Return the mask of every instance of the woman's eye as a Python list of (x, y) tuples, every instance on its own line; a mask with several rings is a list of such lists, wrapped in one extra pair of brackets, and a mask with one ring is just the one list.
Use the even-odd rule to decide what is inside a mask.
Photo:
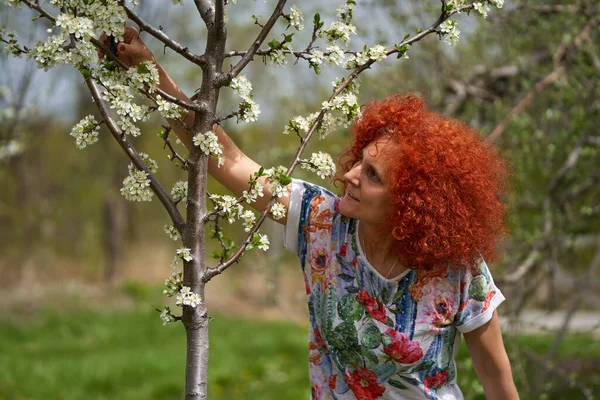
[(367, 174), (370, 178), (374, 180), (379, 181), (380, 179), (376, 171), (371, 167), (370, 167), (368, 168), (367, 169)]

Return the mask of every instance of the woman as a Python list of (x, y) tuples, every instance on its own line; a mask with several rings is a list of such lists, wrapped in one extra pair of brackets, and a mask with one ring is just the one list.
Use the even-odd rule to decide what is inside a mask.
[[(277, 221), (286, 225), (286, 247), (299, 255), (306, 285), (310, 315), (309, 362), (312, 399), (462, 399), (462, 394), (456, 383), (455, 359), (462, 332), (475, 369), (488, 399), (518, 399), (495, 308), (505, 299), (496, 287), (484, 261), (496, 257), (496, 240), (504, 234), (504, 208), (499, 197), (506, 184), (505, 165), (492, 148), (483, 144), (476, 132), (462, 124), (427, 110), (421, 100), (413, 96), (394, 96), (363, 106), (361, 119), (355, 122), (351, 147), (341, 160), (342, 172), (337, 181), (342, 183), (345, 192), (341, 198), (320, 187), (295, 179), (289, 187), (290, 195), (279, 200), (287, 208), (287, 217)], [(209, 161), (209, 173), (237, 195), (248, 188), (248, 178), (261, 167), (239, 150), (221, 128), (215, 130), (223, 147), (224, 165), (219, 168), (215, 160)], [(119, 57), (128, 67), (154, 58), (133, 28), (126, 28), (125, 42), (118, 45)], [(161, 90), (183, 100), (189, 101), (158, 64)], [(188, 149), (192, 146), (191, 136), (180, 123), (171, 121), (171, 125)], [(270, 196), (264, 196), (252, 205), (261, 213), (266, 207)], [(262, 180), (265, 190), (269, 194), (269, 182)], [(188, 114), (186, 122), (190, 126), (194, 116)]]

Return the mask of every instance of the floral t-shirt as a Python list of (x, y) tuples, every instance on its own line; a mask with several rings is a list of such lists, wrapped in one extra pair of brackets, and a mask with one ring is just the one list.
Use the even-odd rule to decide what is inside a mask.
[(344, 217), (337, 209), (340, 199), (325, 189), (299, 180), (293, 180), (286, 229), (286, 247), (299, 255), (305, 281), (310, 318), (309, 343), (309, 367), (311, 386), (311, 398), (315, 400), (340, 399), (463, 399), (462, 393), (457, 385), (455, 358), (460, 342), (460, 334), (474, 330), (490, 320), (494, 309), (505, 299), (494, 283), (485, 262), (468, 271), (441, 266), (433, 271), (408, 270), (393, 279), (386, 279), (369, 264), (360, 246), (357, 236), (358, 221)]

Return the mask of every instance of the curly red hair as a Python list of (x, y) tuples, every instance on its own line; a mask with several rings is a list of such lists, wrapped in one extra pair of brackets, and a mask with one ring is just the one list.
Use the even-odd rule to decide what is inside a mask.
[(355, 122), (352, 129), (353, 137), (350, 148), (340, 159), (340, 167), (336, 180), (346, 186), (343, 176), (362, 156), (362, 151), (370, 142), (387, 135), (391, 139), (380, 154), (387, 169), (389, 188), (393, 198), (389, 218), (380, 228), (384, 234), (392, 234), (397, 242), (397, 252), (403, 262), (412, 268), (430, 268), (444, 264), (474, 266), (482, 258), (488, 261), (496, 260), (498, 253), (498, 240), (507, 234), (505, 222), (506, 208), (501, 199), (502, 194), (509, 189), (507, 163), (491, 145), (484, 143), (478, 132), (464, 124), (427, 109), (423, 100), (413, 95), (394, 95), (383, 100), (366, 104), (362, 108), (362, 117)]

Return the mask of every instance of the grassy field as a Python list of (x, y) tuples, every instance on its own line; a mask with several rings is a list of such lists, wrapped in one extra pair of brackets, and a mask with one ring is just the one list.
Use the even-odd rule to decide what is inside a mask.
[[(88, 311), (64, 313), (47, 312), (32, 322), (0, 322), (0, 399), (183, 399), (185, 340), (183, 328), (179, 324), (162, 328), (157, 313), (136, 311), (101, 313)], [(307, 364), (307, 328), (289, 323), (239, 319), (217, 314), (210, 325), (211, 348), (209, 393), (211, 399), (258, 399), (262, 400), (309, 399)], [(574, 363), (600, 359), (600, 343), (592, 338), (570, 337), (561, 349), (560, 357)], [(468, 399), (485, 399), (470, 366), (469, 360), (463, 347), (459, 360), (459, 383)], [(520, 343), (541, 353), (550, 345), (549, 337), (523, 337)], [(543, 398), (550, 399), (583, 399), (580, 389), (571, 390)], [(600, 375), (588, 377), (598, 394)], [(522, 373), (529, 377), (536, 369), (526, 365)], [(528, 396), (522, 392), (522, 398), (541, 398)]]

